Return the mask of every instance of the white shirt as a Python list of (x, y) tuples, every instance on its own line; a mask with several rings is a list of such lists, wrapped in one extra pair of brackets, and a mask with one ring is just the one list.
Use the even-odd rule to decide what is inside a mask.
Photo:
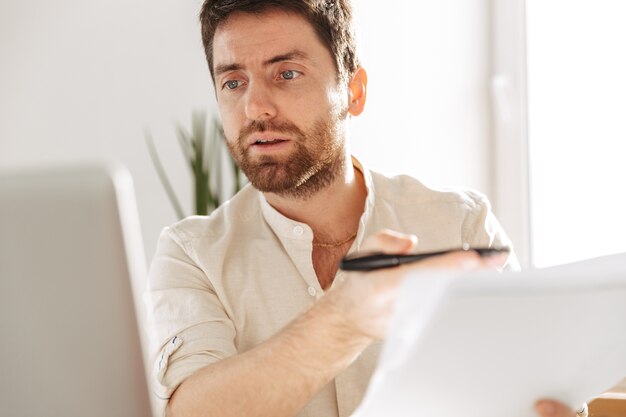
[[(147, 300), (151, 352), (155, 355), (153, 388), (164, 409), (167, 401), (181, 382), (197, 370), (226, 357), (243, 352), (265, 341), (309, 307), (324, 294), (314, 270), (312, 260), (312, 229), (307, 225), (287, 218), (270, 206), (263, 195), (248, 185), (232, 199), (207, 217), (191, 217), (163, 230), (149, 274)], [(368, 193), (358, 232), (350, 252), (359, 250), (365, 238), (384, 228), (415, 234), (419, 238), (418, 252), (459, 248), (466, 244), (472, 247), (512, 247), (491, 211), (489, 203), (481, 194), (468, 190), (432, 190), (409, 176), (388, 177), (365, 170), (354, 159), (355, 167), (363, 173)], [(354, 363), (320, 391), (299, 413), (297, 417), (349, 417), (361, 400), (377, 360), (380, 343), (374, 343), (360, 355)], [(515, 256), (512, 251), (507, 264), (516, 266)], [(340, 270), (335, 277), (335, 283), (344, 277)]]

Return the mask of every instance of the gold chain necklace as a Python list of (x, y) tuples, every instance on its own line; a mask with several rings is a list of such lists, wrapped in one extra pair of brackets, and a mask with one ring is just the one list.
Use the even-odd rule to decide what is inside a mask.
[(325, 248), (334, 248), (342, 246), (356, 237), (357, 233), (356, 232), (350, 236), (342, 241), (329, 243), (318, 242), (314, 242), (312, 243), (314, 247)]

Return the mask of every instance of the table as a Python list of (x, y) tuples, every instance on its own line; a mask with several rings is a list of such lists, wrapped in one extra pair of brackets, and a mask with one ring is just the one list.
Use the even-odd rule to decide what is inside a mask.
[(626, 416), (626, 378), (617, 385), (605, 393), (599, 396), (589, 403), (589, 417), (622, 417)]

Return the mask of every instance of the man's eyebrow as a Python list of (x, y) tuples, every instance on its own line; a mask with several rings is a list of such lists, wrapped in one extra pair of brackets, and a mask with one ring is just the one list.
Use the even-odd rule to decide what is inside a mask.
[(297, 59), (302, 59), (307, 60), (309, 55), (299, 50), (293, 50), (283, 54), (277, 55), (263, 62), (263, 65), (266, 66), (285, 61)]
[[(299, 50), (293, 50), (286, 53), (277, 55), (263, 62), (263, 66), (268, 66), (280, 62), (297, 59), (302, 59), (307, 60), (309, 59), (307, 54)], [(232, 63), (228, 64), (219, 64), (215, 66), (215, 70), (214, 72), (216, 77), (226, 72), (233, 71), (237, 71), (243, 69), (243, 65), (236, 63)]]
[(217, 77), (222, 74), (226, 72), (233, 71), (241, 70), (243, 67), (242, 65), (235, 63), (231, 63), (233, 64), (222, 64), (216, 65), (215, 69), (215, 73), (214, 77)]

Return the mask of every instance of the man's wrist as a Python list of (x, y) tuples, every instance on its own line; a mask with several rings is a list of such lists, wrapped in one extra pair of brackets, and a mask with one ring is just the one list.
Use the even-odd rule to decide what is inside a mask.
[(329, 380), (349, 366), (374, 339), (361, 331), (353, 325), (346, 318), (343, 310), (332, 297), (324, 296), (310, 308), (288, 326), (283, 333), (284, 343), (288, 345), (293, 343), (293, 348), (282, 350), (288, 357), (284, 358), (287, 362), (294, 361), (293, 366), (307, 374), (312, 374), (326, 373)]

